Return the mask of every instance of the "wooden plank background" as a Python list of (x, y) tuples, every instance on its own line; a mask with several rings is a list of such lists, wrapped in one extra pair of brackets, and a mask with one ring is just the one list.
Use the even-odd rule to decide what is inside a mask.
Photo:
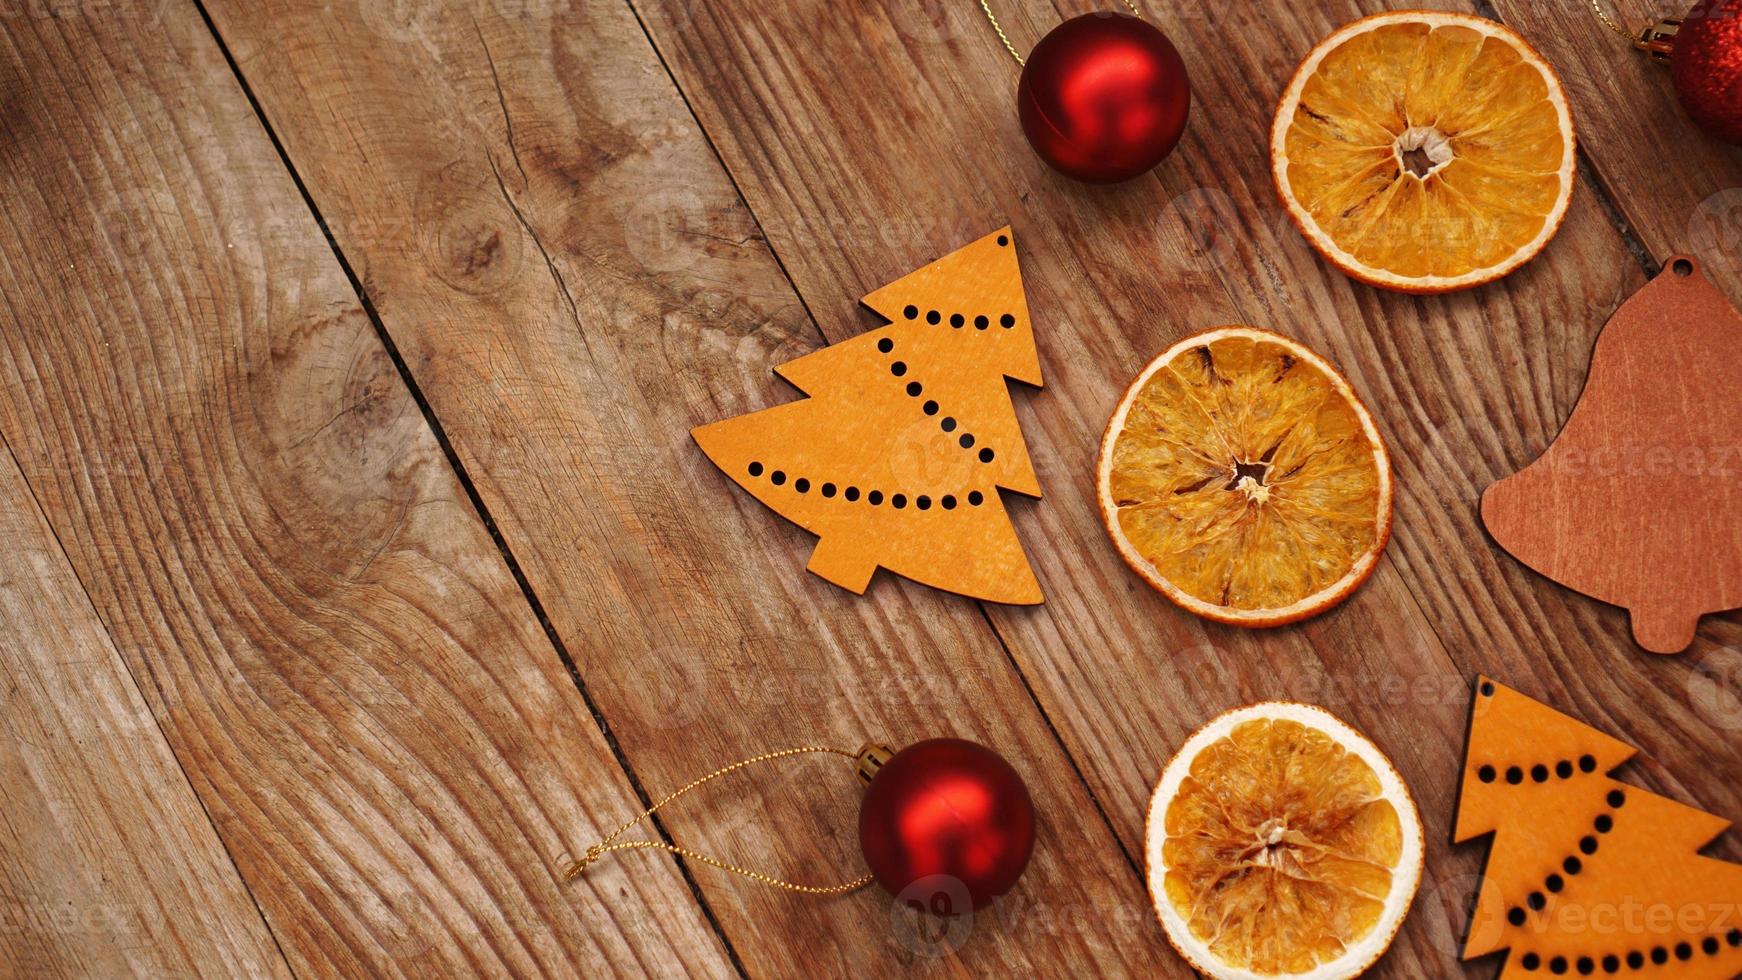
[[(1539, 260), (1500, 284), (1448, 297), (1406, 298), (1354, 284), (1316, 259), (1275, 203), (1265, 150), (1271, 109), (1293, 67), (1317, 39), (1382, 2), (1139, 4), (1182, 47), (1196, 94), (1186, 141), (1153, 175), (1111, 189), (1080, 186), (1049, 172), (1025, 146), (1011, 110), (1017, 70), (971, 1), (637, 0), (32, 0), (0, 21), (0, 431), (0, 526), (21, 549), (0, 560), (0, 662), (7, 663), (5, 768), (0, 973), (752, 975), (1036, 972), (1189, 975), (1155, 925), (1141, 876), (1143, 817), (1152, 780), (1184, 735), (1226, 707), (1272, 696), (1322, 703), (1373, 735), (1415, 789), (1430, 836), (1424, 890), (1381, 976), (1491, 975), (1455, 955), (1481, 854), (1448, 846), (1469, 678), (1481, 669), (1641, 746), (1630, 779), (1726, 816), (1742, 815), (1742, 617), (1710, 617), (1687, 655), (1655, 658), (1632, 646), (1624, 616), (1538, 578), (1491, 545), (1475, 514), (1481, 488), (1540, 454), (1577, 398), (1591, 345), (1606, 316), (1674, 251), (1695, 251), (1721, 289), (1742, 300), (1742, 153), (1701, 140), (1676, 111), (1667, 76), (1601, 29), (1580, 0), (1431, 3), (1505, 20), (1542, 48), (1566, 79), (1580, 124), (1584, 178), (1565, 228)], [(1012, 508), (1049, 600), (1034, 610), (977, 605), (881, 575), (860, 599), (801, 571), (812, 540), (732, 488), (688, 441), (689, 427), (793, 397), (771, 366), (873, 326), (857, 297), (1009, 220), (1015, 227), (1048, 387), (1014, 394), (1046, 499)], [(1113, 556), (1093, 505), (1092, 462), (1102, 425), (1133, 371), (1180, 336), (1222, 322), (1253, 322), (1298, 336), (1338, 361), (1374, 409), (1395, 453), (1398, 527), (1379, 572), (1345, 607), (1297, 628), (1252, 634), (1194, 620), (1151, 593)], [(726, 762), (785, 745), (941, 736), (976, 738), (1010, 757), (1035, 791), (1043, 828), (1035, 862), (1015, 892), (970, 923), (944, 929), (871, 890), (831, 900), (788, 895), (649, 852), (616, 857), (563, 885), (559, 864), (658, 796)], [(851, 773), (833, 759), (756, 772), (663, 813), (653, 832), (788, 877), (822, 883), (858, 875)], [(1087, 3), (996, 3), (1019, 50)], [(1671, 6), (1620, 0), (1623, 19), (1645, 23)]]
[[(570, 837), (600, 834), (638, 805), (628, 779), (529, 609), (196, 8), (132, 3), (56, 17), (6, 18), (7, 164), (0, 172), (0, 290), (8, 315), (0, 380), (0, 422), (26, 480), (292, 969), (299, 974), (636, 971), (660, 965), (729, 975), (730, 959), (674, 865), (652, 864), (631, 880), (560, 886), (548, 868)], [(175, 917), (209, 916), (208, 901), (169, 878), (154, 884)], [(125, 808), (111, 818), (128, 828), (154, 814)], [(227, 973), (223, 960), (201, 955), (204, 972)], [(58, 854), (79, 869), (78, 851)]]

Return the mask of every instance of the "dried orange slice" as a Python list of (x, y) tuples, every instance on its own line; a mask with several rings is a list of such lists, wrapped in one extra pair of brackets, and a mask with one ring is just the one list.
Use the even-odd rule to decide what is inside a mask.
[(1273, 178), (1289, 215), (1315, 248), (1346, 274), (1370, 284), (1408, 292), (1435, 293), (1473, 286), (1502, 277), (1535, 257), (1558, 230), (1568, 209), (1575, 181), (1576, 143), (1571, 111), (1555, 71), (1522, 37), (1498, 23), (1469, 15), (1424, 10), (1378, 14), (1349, 24), (1320, 43), (1302, 63), (1276, 110), (1271, 139)]
[(1318, 614), (1343, 600), (1369, 576), (1390, 536), (1392, 491), (1388, 453), (1375, 423), (1345, 380), (1320, 355), (1285, 337), (1251, 327), (1229, 325), (1185, 339), (1155, 359), (1133, 382), (1110, 421), (1099, 452), (1098, 493), (1104, 523), (1126, 562), (1166, 597), (1200, 616), (1245, 627), (1277, 626)]
[(1385, 755), (1366, 738), (1321, 708), (1273, 701), (1221, 714), (1190, 737), (1166, 767), (1150, 804), (1146, 843), (1149, 890), (1169, 940), (1196, 970), (1216, 978), (1294, 977), (1315, 980), (1355, 977), (1383, 955), (1405, 918), (1422, 874), (1423, 834), (1419, 813), (1405, 784)]

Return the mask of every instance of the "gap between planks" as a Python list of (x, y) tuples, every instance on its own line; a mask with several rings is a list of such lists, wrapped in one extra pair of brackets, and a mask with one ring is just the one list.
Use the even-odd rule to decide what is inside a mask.
[[(5, 454), (3, 465), (12, 467), (30, 500), (30, 504), (42, 518), (41, 523), (53, 540), (57, 555), (65, 567), (66, 573), (77, 583), (80, 597), (90, 612), (92, 622), (113, 649), (119, 646), (109, 625), (98, 612), (96, 603), (65, 546), (58, 527), (46, 518), (47, 511), (14, 452), (4, 431), (0, 429), (0, 448)], [(230, 848), (229, 844), (219, 829), (203, 797), (197, 790), (180, 754), (170, 749), (166, 753), (173, 762), (190, 796), (211, 829), (213, 839), (234, 873), (287, 973), (294, 977), (298, 975), (278, 936)], [(143, 692), (144, 688), (127, 657), (116, 656), (115, 660), (136, 692)], [(143, 713), (151, 719), (152, 728), (167, 750), (171, 743), (157, 713), (147, 710)]]
[[(205, 6), (204, 0), (191, 0), (229, 68), (234, 79), (341, 268), (375, 332), (481, 522), (580, 695), (590, 715), (642, 808), (652, 808), (653, 799), (627, 758), (570, 654), (455, 450), (364, 287), (266, 115), (245, 76)], [(708, 904), (686, 860), (675, 852), (672, 857), (690, 892), (739, 976), (748, 980), (748, 972), (712, 907)], [(660, 839), (669, 845), (676, 843), (657, 813), (648, 819)], [(250, 899), (261, 912), (250, 887)]]

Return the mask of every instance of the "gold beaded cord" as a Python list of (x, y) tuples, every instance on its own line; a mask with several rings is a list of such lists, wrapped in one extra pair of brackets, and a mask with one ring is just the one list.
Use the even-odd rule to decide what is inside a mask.
[[(1021, 66), (1025, 66), (1025, 59), (1015, 48), (998, 21), (989, 4), (989, 0), (979, 0), (982, 11), (1006, 49), (1015, 61)], [(1130, 11), (1133, 16), (1141, 17), (1132, 0), (1123, 0), (1124, 4)]]
[(857, 762), (865, 752), (855, 753), (832, 747), (808, 746), (765, 753), (719, 769), (694, 781), (661, 799), (597, 843), (587, 848), (582, 857), (569, 863), (560, 873), (563, 880), (573, 880), (608, 852), (649, 849), (661, 850), (778, 888), (798, 893), (816, 895), (834, 895), (852, 892), (870, 883), (874, 877), (869, 873), (846, 883), (829, 886), (814, 886), (798, 884), (748, 869), (675, 845), (653, 840), (617, 841), (619, 837), (669, 803), (712, 780), (756, 764), (804, 754), (834, 754)]
[(1630, 41), (1636, 40), (1636, 35), (1629, 31), (1614, 19), (1604, 8), (1600, 0), (1589, 0), (1592, 10), (1604, 25), (1612, 32)]

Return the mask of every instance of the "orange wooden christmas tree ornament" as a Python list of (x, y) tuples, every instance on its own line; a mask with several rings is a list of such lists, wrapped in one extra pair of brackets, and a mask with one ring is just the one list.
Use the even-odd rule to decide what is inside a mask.
[(1626, 301), (1606, 325), (1595, 347), (1586, 386), (1564, 428), (1541, 457), (1521, 471), (1490, 486), (1482, 498), (1481, 517), (1497, 542), (1525, 564), (1572, 589), (1631, 611), (1634, 638), (1645, 650), (1675, 654), (1691, 644), (1701, 614), (1742, 607), (1742, 362), (1742, 315), (1702, 276), (1694, 259), (1677, 255), (1657, 278)]
[(1464, 949), (1465, 960), (1509, 950), (1500, 977), (1623, 975), (1723, 980), (1742, 973), (1742, 866), (1699, 855), (1698, 851), (1729, 826), (1728, 821), (1610, 779), (1608, 773), (1635, 754), (1630, 746), (1482, 676), (1473, 709), (1454, 836), (1456, 843), (1494, 834)]
[(1040, 385), (1042, 379), (1011, 232), (1007, 226), (874, 292), (862, 301), (891, 323), (777, 367), (776, 372), (811, 397), (694, 429), (691, 435), (711, 460), (755, 498), (820, 537), (807, 567), (832, 583), (862, 594), (878, 566), (924, 584), (979, 599), (1016, 604), (1039, 604), (1043, 597), (998, 492), (999, 487), (1036, 498), (1041, 495), (1004, 378)]

